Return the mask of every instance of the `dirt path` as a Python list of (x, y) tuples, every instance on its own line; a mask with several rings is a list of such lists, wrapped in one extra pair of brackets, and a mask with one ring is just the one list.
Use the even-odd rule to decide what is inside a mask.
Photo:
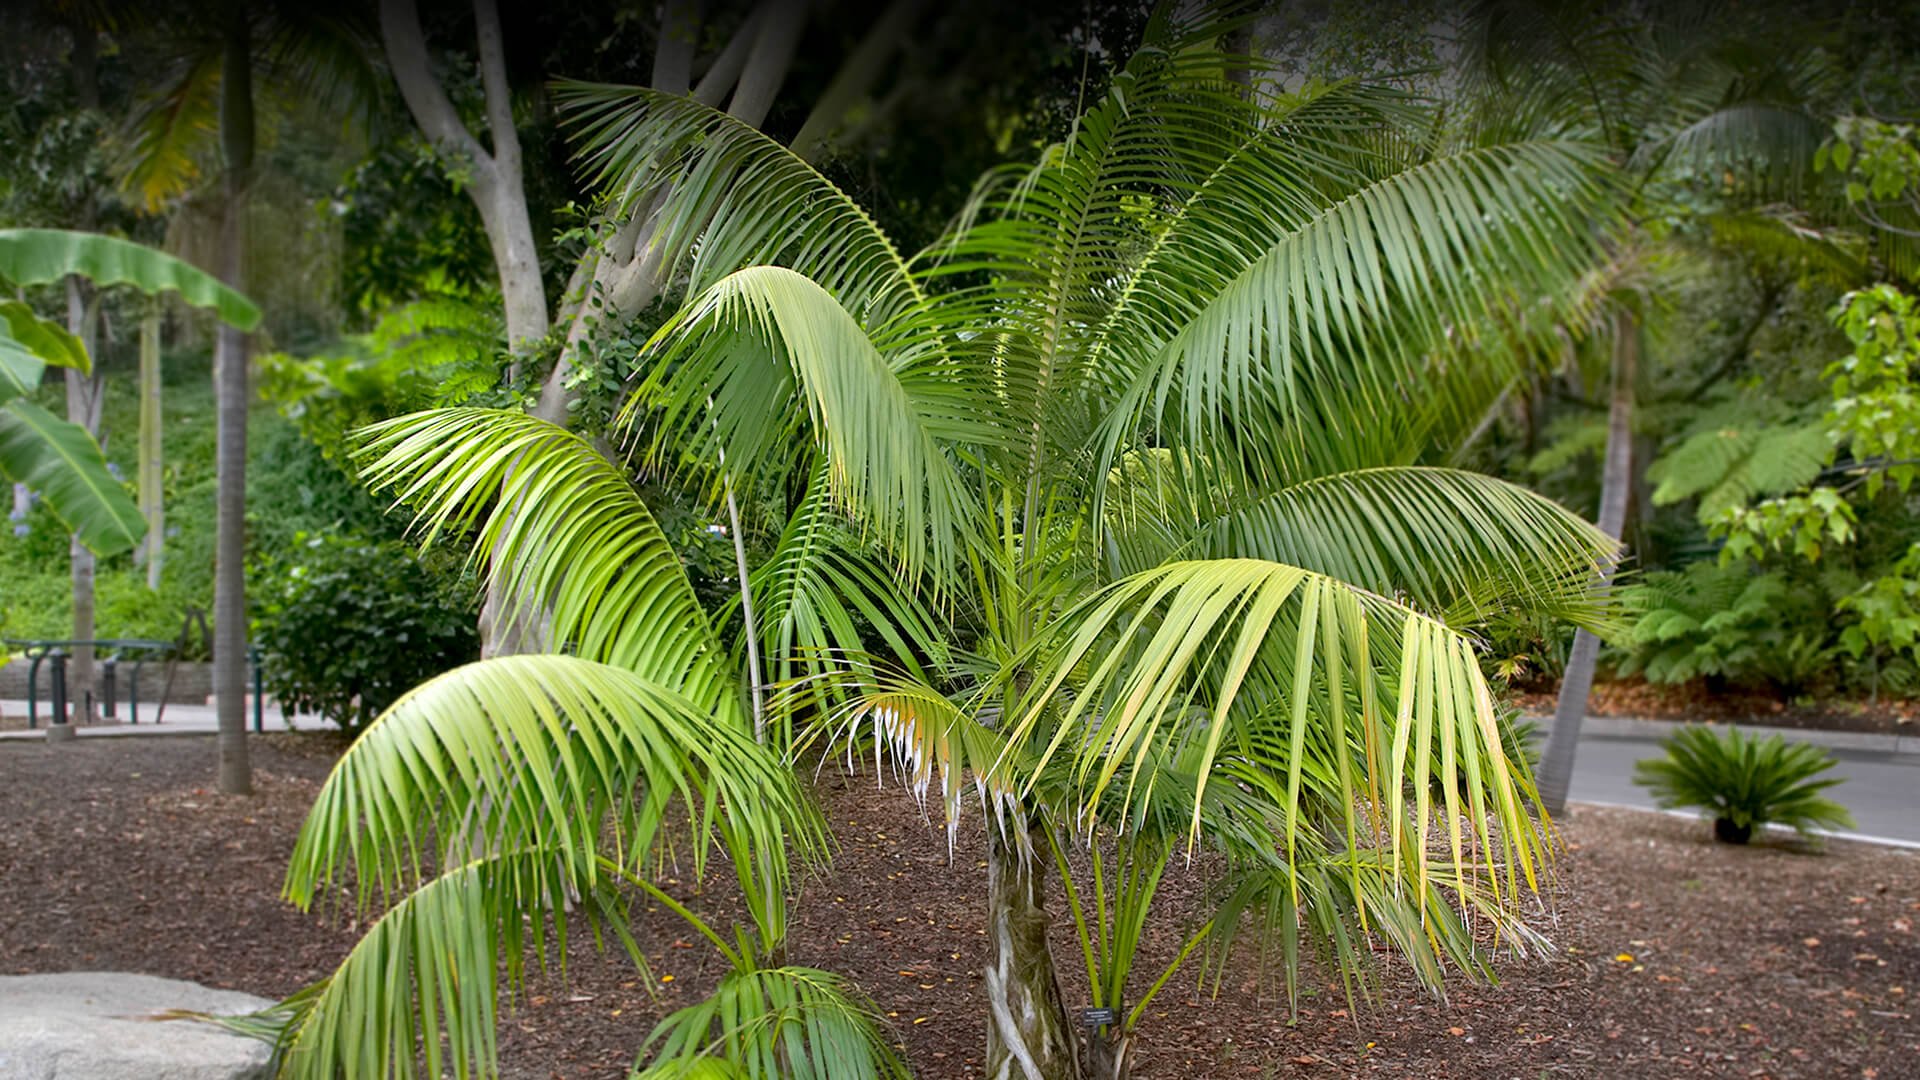
[[(1546, 960), (1506, 962), (1500, 987), (1457, 986), (1439, 1003), (1388, 971), (1379, 1003), (1355, 1019), (1336, 990), (1305, 993), (1294, 1026), (1275, 988), (1261, 988), (1251, 962), (1228, 978), (1217, 1000), (1182, 975), (1149, 1009), (1139, 1077), (1339, 1076), (1920, 1077), (1920, 941), (1920, 857), (1842, 844), (1821, 855), (1715, 847), (1696, 823), (1629, 812), (1579, 809), (1563, 824), (1571, 846), (1540, 924), (1561, 948)], [(247, 801), (211, 795), (212, 742), (191, 738), (0, 746), (0, 972), (128, 969), (279, 996), (323, 974), (355, 939), (350, 929), (297, 913), (276, 897), (297, 826), (330, 760), (314, 740), (280, 736), (255, 743), (261, 794)], [(793, 960), (846, 972), (879, 1002), (922, 1080), (976, 1075), (982, 1034), (977, 968), (984, 883), (977, 842), (963, 830), (954, 858), (899, 790), (827, 774), (818, 791), (842, 848), (832, 872), (809, 882), (794, 911)], [(651, 1001), (629, 965), (578, 952), (568, 977), (541, 980), (506, 1022), (503, 1063), (514, 1077), (620, 1077), (656, 1017), (697, 998), (719, 973), (718, 961), (670, 923), (642, 918), (639, 937), (657, 976), (674, 976)], [(1196, 905), (1197, 881), (1174, 880), (1149, 953), (1169, 957)], [(716, 887), (699, 905), (724, 912), (724, 888)], [(1078, 952), (1063, 938), (1056, 953), (1069, 966)], [(1068, 977), (1069, 1001), (1085, 1000), (1080, 980)]]

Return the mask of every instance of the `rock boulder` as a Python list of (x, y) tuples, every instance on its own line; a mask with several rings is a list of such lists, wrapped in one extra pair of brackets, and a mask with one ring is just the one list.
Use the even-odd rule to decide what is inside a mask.
[(0, 977), (0, 1080), (267, 1080), (268, 1045), (200, 1022), (151, 1020), (154, 1014), (175, 1008), (228, 1016), (257, 1010), (273, 1003), (255, 996), (145, 975), (94, 972)]

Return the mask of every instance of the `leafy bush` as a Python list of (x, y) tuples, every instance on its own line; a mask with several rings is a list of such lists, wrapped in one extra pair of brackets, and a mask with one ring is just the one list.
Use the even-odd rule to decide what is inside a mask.
[(1770, 823), (1788, 825), (1804, 835), (1816, 826), (1851, 827), (1854, 820), (1844, 807), (1820, 793), (1840, 782), (1839, 778), (1814, 779), (1835, 764), (1830, 754), (1816, 746), (1787, 742), (1777, 734), (1755, 739), (1731, 728), (1723, 735), (1708, 727), (1686, 727), (1661, 743), (1667, 756), (1637, 763), (1634, 781), (1650, 790), (1660, 808), (1697, 808), (1713, 817), (1716, 838), (1727, 843), (1745, 844), (1757, 828)]
[(1736, 685), (1765, 686), (1799, 695), (1830, 675), (1838, 655), (1832, 639), (1831, 612), (1814, 590), (1783, 573), (1756, 573), (1744, 565), (1723, 566), (1705, 561), (1690, 564), (1682, 571), (1651, 571), (1623, 590), (1623, 601), (1635, 617), (1614, 667), (1621, 676), (1643, 675), (1650, 683), (1679, 684), (1702, 678)]
[(319, 712), (349, 732), (356, 732), (412, 687), (443, 671), (478, 657), (478, 600), (474, 583), (452, 563), (420, 560), (411, 548), (399, 543), (301, 534), (287, 553), (260, 567), (254, 580), (256, 601), (255, 640), (261, 646), (264, 687), (288, 708)]

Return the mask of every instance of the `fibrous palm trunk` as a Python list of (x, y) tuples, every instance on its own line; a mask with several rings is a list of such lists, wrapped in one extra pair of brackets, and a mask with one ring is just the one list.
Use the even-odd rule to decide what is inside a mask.
[[(248, 412), (249, 355), (246, 334), (223, 322), (218, 331), (214, 362), (217, 406), (217, 462), (214, 660), (213, 684), (217, 700), (219, 787), (225, 793), (246, 794), (252, 791), (245, 719), (247, 612), (244, 577), (246, 428)], [(220, 239), (219, 276), (236, 289), (244, 286), (245, 211), (253, 161), (255, 136), (251, 80), (251, 44), (245, 9), (237, 6), (231, 12), (222, 66), (221, 138), (224, 162), (224, 204)]]
[(1012, 816), (987, 828), (988, 896), (987, 924), (988, 950), (984, 979), (989, 1006), (987, 1051), (984, 1075), (988, 1080), (1078, 1080), (1081, 1074), (1074, 1035), (1064, 1006), (1047, 937), (1049, 919), (1045, 909), (1045, 864), (1034, 855), (1048, 843), (1046, 837), (1031, 830), (1022, 838), (1014, 831), (1026, 827)]
[[(1622, 536), (1632, 483), (1633, 446), (1632, 419), (1639, 344), (1639, 325), (1633, 313), (1623, 308), (1614, 313), (1609, 424), (1603, 471), (1598, 528), (1616, 541)], [(1576, 634), (1561, 685), (1553, 727), (1539, 769), (1539, 793), (1544, 807), (1553, 814), (1563, 810), (1571, 785), (1578, 739), (1586, 712), (1597, 665), (1599, 639), (1582, 628)], [(1613, 577), (1614, 567), (1610, 565), (1601, 570), (1600, 586), (1604, 589)]]

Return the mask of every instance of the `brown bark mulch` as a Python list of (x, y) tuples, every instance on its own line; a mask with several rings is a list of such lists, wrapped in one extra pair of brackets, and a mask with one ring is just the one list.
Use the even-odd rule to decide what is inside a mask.
[[(1760, 691), (1714, 689), (1701, 680), (1673, 686), (1655, 685), (1638, 678), (1596, 682), (1590, 699), (1589, 715), (1646, 719), (1693, 721), (1797, 729), (1909, 735), (1920, 734), (1920, 699), (1885, 697), (1876, 700), (1844, 698), (1793, 700)], [(1557, 705), (1558, 685), (1544, 683), (1522, 688), (1514, 697), (1526, 714), (1551, 717)]]
[[(1551, 958), (1504, 961), (1499, 987), (1456, 985), (1438, 1002), (1389, 966), (1376, 1005), (1353, 1014), (1336, 988), (1304, 991), (1294, 1024), (1278, 987), (1256, 980), (1253, 961), (1229, 973), (1217, 999), (1183, 972), (1148, 1009), (1137, 1077), (1343, 1076), (1920, 1077), (1920, 941), (1920, 856), (1842, 843), (1816, 855), (1777, 845), (1738, 849), (1713, 845), (1703, 823), (1626, 811), (1578, 808), (1561, 824), (1569, 846), (1538, 924), (1559, 947)], [(300, 914), (277, 898), (286, 856), (336, 745), (288, 735), (255, 739), (256, 797), (211, 795), (211, 739), (94, 739), (64, 746), (0, 744), (0, 973), (125, 969), (280, 996), (324, 974), (356, 938), (352, 927)], [(832, 869), (809, 880), (793, 911), (792, 960), (846, 973), (877, 1001), (922, 1079), (977, 1076), (983, 1033), (978, 971), (985, 882), (979, 837), (963, 827), (954, 853), (900, 790), (827, 769), (817, 791), (841, 846)], [(639, 937), (655, 978), (656, 999), (627, 961), (576, 947), (566, 976), (537, 977), (504, 1023), (503, 1063), (511, 1077), (621, 1077), (655, 1018), (696, 999), (721, 973), (718, 957), (680, 923), (640, 909)], [(1199, 889), (1174, 869), (1166, 889), (1173, 912), (1158, 920), (1146, 951), (1163, 962), (1176, 950)], [(1055, 946), (1070, 1004), (1086, 1002), (1064, 909)], [(695, 903), (724, 919), (730, 906), (719, 883)]]

